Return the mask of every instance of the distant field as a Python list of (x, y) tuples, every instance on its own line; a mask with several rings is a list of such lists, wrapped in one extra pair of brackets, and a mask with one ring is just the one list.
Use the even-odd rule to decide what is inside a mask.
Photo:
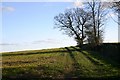
[(13, 78), (26, 78), (33, 79), (37, 78), (39, 79), (43, 78), (56, 79), (77, 78), (98, 79), (103, 78), (108, 79), (106, 78), (115, 79), (119, 79), (120, 75), (120, 68), (117, 66), (113, 65), (106, 59), (95, 52), (91, 51), (85, 51), (81, 50), (77, 47), (67, 47), (63, 48), (50, 49), (42, 50), (28, 51), (14, 52), (4, 53), (2, 54), (3, 68), (3, 79)]

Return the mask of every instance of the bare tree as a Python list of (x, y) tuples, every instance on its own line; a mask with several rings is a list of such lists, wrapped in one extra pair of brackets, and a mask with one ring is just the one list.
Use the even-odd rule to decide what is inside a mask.
[(60, 14), (54, 17), (55, 21), (55, 23), (56, 27), (62, 29), (60, 30), (64, 30), (67, 35), (72, 36), (73, 36), (75, 40), (76, 40), (79, 45), (82, 45), (85, 39), (89, 40), (88, 41), (88, 43), (92, 43), (95, 46), (100, 44), (101, 42), (102, 44), (103, 34), (103, 26), (106, 19), (107, 11), (105, 8), (104, 4), (101, 2), (96, 2), (93, 0), (92, 2), (88, 2), (83, 5), (87, 7), (88, 8), (76, 8), (65, 10), (65, 12), (64, 13), (60, 13)]
[(85, 31), (85, 26), (88, 20), (89, 22), (90, 18), (89, 14), (90, 16), (90, 14), (82, 9), (80, 8), (72, 8), (74, 9), (69, 9), (65, 10), (65, 12), (64, 13), (60, 13), (59, 15), (54, 17), (55, 21), (55, 23), (56, 27), (62, 29), (60, 30), (64, 30), (67, 35), (72, 36), (73, 36), (76, 41), (77, 41), (78, 45), (82, 45), (85, 38), (85, 33), (84, 35)]
[(91, 13), (87, 12), (86, 12), (82, 9), (81, 8), (77, 8), (73, 9), (74, 11), (74, 16), (76, 27), (76, 29), (77, 27), (81, 34), (81, 41), (80, 39), (81, 43), (82, 44), (83, 44), (84, 40), (86, 37), (86, 32), (85, 34), (86, 28), (86, 26), (89, 21), (91, 18)]
[(87, 27), (94, 27), (90, 29), (94, 29), (89, 31), (93, 31), (94, 32), (89, 32), (92, 36), (90, 37), (94, 37), (90, 39), (94, 39), (92, 41), (92, 44), (93, 42), (95, 46), (100, 44), (102, 40), (102, 39), (101, 35), (102, 36), (104, 21), (105, 23), (106, 17), (104, 16), (106, 16), (108, 12), (107, 11), (105, 8), (104, 4), (102, 3), (104, 2), (96, 2), (93, 0), (94, 1), (90, 2), (87, 3), (87, 7), (89, 7), (89, 10), (88, 11), (92, 13), (91, 24), (93, 24)]

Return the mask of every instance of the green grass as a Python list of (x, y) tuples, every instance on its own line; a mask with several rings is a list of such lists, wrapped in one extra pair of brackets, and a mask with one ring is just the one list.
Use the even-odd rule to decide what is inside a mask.
[(112, 64), (107, 62), (103, 57), (96, 53), (91, 51), (83, 51), (81, 50), (77, 47), (69, 47), (67, 48), (62, 48), (50, 49), (42, 50), (26, 51), (14, 52), (2, 53), (2, 58), (3, 66), (2, 70), (3, 74), (3, 79), (8, 78), (46, 78), (52, 78), (50, 79), (58, 78), (62, 79), (69, 78), (99, 78), (118, 78), (120, 75), (120, 68), (117, 67), (112, 65)]

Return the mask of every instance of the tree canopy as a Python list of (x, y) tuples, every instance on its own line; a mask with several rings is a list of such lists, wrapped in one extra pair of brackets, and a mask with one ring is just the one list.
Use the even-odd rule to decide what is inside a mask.
[(94, 2), (88, 2), (84, 4), (84, 8), (77, 7), (75, 8), (67, 9), (62, 13), (58, 13), (60, 14), (54, 17), (55, 22), (55, 26), (61, 30), (65, 31), (63, 32), (65, 33), (71, 37), (75, 37), (74, 38), (77, 42), (78, 45), (82, 46), (84, 42), (92, 44), (95, 46), (100, 44), (101, 42), (102, 44), (103, 38), (103, 26), (106, 19), (107, 9), (106, 11), (105, 6), (102, 2), (98, 2), (92, 1)]

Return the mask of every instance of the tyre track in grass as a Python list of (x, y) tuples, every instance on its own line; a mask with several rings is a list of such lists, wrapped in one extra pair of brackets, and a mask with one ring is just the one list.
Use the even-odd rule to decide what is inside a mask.
[(97, 65), (102, 65), (100, 66), (105, 65), (99, 61), (98, 60), (93, 58), (89, 55), (88, 55), (80, 49), (78, 49), (74, 47), (72, 47), (73, 49), (81, 53), (94, 64)]
[[(119, 74), (115, 73), (118, 71), (116, 71), (117, 69), (113, 67), (110, 66), (110, 64), (107, 64), (100, 60), (98, 60), (98, 59), (93, 57), (85, 52), (84, 52), (81, 50), (74, 47), (71, 48), (77, 49), (75, 50), (79, 52), (79, 56), (83, 56), (82, 55), (85, 57), (82, 57), (87, 59), (86, 62), (88, 59), (88, 63), (87, 61), (86, 63), (90, 64), (88, 65), (84, 63), (81, 64), (82, 65), (83, 64), (86, 70), (88, 70), (87, 74), (91, 76), (92, 77), (102, 77), (100, 78), (108, 77), (108, 73), (110, 78), (114, 78), (113, 74), (114, 76), (115, 74), (115, 78), (117, 78)], [(81, 63), (81, 61), (79, 62)], [(92, 74), (89, 74), (90, 73)]]
[[(100, 75), (105, 72), (103, 71), (104, 69), (102, 68), (105, 68), (103, 63), (100, 63), (102, 62), (95, 60), (97, 59), (92, 58), (92, 56), (91, 56), (79, 49), (72, 47), (68, 49), (70, 50), (68, 51), (71, 51), (71, 53), (69, 53), (71, 57), (74, 62), (74, 65), (77, 65), (77, 67), (73, 67), (76, 69), (74, 70), (76, 74), (75, 75), (79, 77), (81, 77), (83, 73), (84, 76), (87, 76), (92, 75), (90, 76)], [(79, 72), (80, 70), (81, 72), (82, 73)], [(100, 72), (102, 73), (99, 73)]]
[(72, 70), (74, 71), (71, 71), (72, 76), (70, 77), (75, 78), (81, 78), (79, 79), (89, 78), (91, 75), (91, 77), (95, 75), (93, 74), (96, 74), (96, 71), (94, 70), (98, 69), (95, 67), (98, 66), (93, 63), (83, 54), (82, 53), (72, 49), (73, 48), (65, 48), (68, 50), (69, 54), (69, 55), (74, 63), (72, 64), (74, 65), (72, 65), (74, 69)]
[[(37, 78), (39, 79), (42, 75), (47, 76), (42, 78), (45, 79), (43, 78), (49, 77), (45, 80), (49, 80), (49, 78), (53, 79), (55, 80), (59, 79), (60, 80), (78, 80), (104, 80), (102, 79), (108, 80), (112, 78), (112, 80), (116, 80), (120, 79), (118, 74), (118, 77), (113, 77), (115, 76), (111, 75), (113, 73), (108, 71), (106, 73), (104, 64), (103, 66), (99, 65), (99, 60), (97, 64), (96, 62), (97, 62), (92, 55), (90, 55), (83, 51), (81, 50), (80, 52), (79, 50), (76, 46), (75, 48), (70, 47), (66, 47), (64, 51), (58, 51), (52, 52), (56, 54), (51, 54), (51, 50), (49, 54), (44, 53), (46, 54), (29, 55), (29, 58), (28, 55), (22, 56), (19, 55), (19, 59), (17, 56), (2, 56), (6, 59), (3, 60), (7, 60), (5, 62), (9, 61), (15, 61), (12, 59), (16, 59), (22, 62), (18, 62), (24, 64), (29, 62), (25, 62), (28, 57), (28, 61), (32, 61), (37, 60), (34, 65), (38, 65), (31, 68), (31, 67), (29, 72), (29, 69), (26, 70), (26, 69), (21, 70), (19, 69), (10, 68), (10, 70), (8, 69), (4, 70), (4, 74), (3, 78), (7, 78), (5, 79), (8, 80), (8, 78), (25, 78), (27, 79), (28, 77), (31, 78)], [(13, 71), (15, 75), (16, 74), (19, 72), (20, 75), (16, 76), (10, 76), (9, 74), (13, 75)], [(7, 74), (5, 74), (5, 71), (10, 72)], [(42, 60), (43, 62), (40, 63), (38, 62)], [(27, 65), (26, 67), (27, 69), (29, 67)], [(21, 60), (25, 60), (25, 61), (21, 61)], [(34, 72), (31, 71), (32, 70), (34, 70)], [(15, 71), (20, 70), (17, 72)], [(8, 63), (5, 64), (9, 64), (9, 62)], [(41, 73), (38, 72), (42, 71), (41, 72)], [(87, 52), (90, 53), (92, 52)], [(43, 70), (43, 74), (42, 72)], [(49, 75), (48, 73), (49, 71)], [(113, 74), (115, 74), (114, 72)], [(28, 76), (26, 76), (27, 74)], [(76, 48), (78, 49), (75, 49)], [(104, 75), (106, 76), (103, 76)], [(118, 79), (115, 79), (116, 78)]]
[[(69, 54), (68, 55), (71, 59), (73, 62), (73, 64), (71, 65), (73, 69), (71, 72), (66, 74), (65, 77), (70, 78), (75, 78), (80, 76), (81, 74), (82, 76), (82, 72), (83, 72), (81, 68), (80, 70), (80, 66), (78, 62), (75, 57), (75, 55), (76, 54), (72, 53), (76, 51), (70, 49), (67, 47), (64, 48), (68, 51)], [(69, 75), (69, 76), (68, 77), (68, 75)]]
[[(70, 47), (79, 52), (79, 55), (83, 56), (82, 55), (87, 59), (86, 62), (87, 63), (90, 65), (85, 64), (81, 63), (84, 65), (86, 71), (87, 70), (88, 71), (87, 74), (89, 74), (89, 72), (94, 75), (98, 74), (96, 75), (102, 75), (105, 71), (104, 72), (105, 66), (105, 64), (101, 62), (95, 58), (94, 58), (81, 50), (79, 47), (79, 49), (75, 47)], [(88, 61), (87, 62), (87, 60), (88, 60)], [(88, 68), (88, 66), (89, 66), (89, 67)]]

